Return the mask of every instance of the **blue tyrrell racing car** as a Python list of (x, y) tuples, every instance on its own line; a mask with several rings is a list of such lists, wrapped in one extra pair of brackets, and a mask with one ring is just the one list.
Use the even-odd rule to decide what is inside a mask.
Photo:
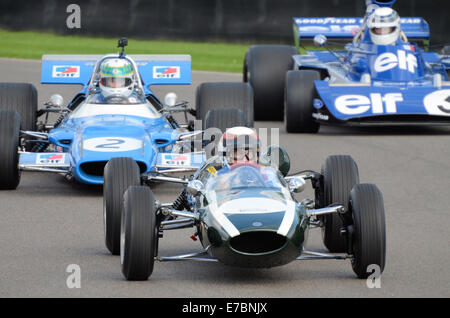
[[(287, 132), (317, 132), (321, 124), (362, 125), (450, 125), (450, 63), (449, 48), (445, 47), (440, 53), (428, 51), (430, 34), (428, 24), (421, 17), (402, 18), (391, 8), (396, 0), (368, 0), (365, 18), (293, 18), (296, 47), (265, 45), (252, 46), (246, 53), (244, 65), (244, 82), (249, 82), (254, 90), (255, 120), (285, 120)], [(327, 50), (306, 50), (306, 54), (298, 54), (302, 40), (313, 39), (314, 45)], [(334, 51), (327, 46), (327, 41), (335, 47), (348, 39), (353, 40), (345, 45), (345, 51)]]
[[(176, 103), (176, 94), (170, 92), (162, 103), (148, 87), (152, 85), (187, 85), (191, 83), (191, 59), (189, 55), (125, 55), (123, 51), (127, 41), (123, 39), (118, 41), (123, 52), (103, 56), (85, 55), (43, 55), (41, 83), (46, 84), (80, 84), (84, 88), (65, 106), (61, 95), (53, 95), (43, 108), (37, 110), (37, 92), (33, 85), (24, 83), (0, 83), (0, 189), (15, 189), (19, 184), (22, 171), (38, 171), (58, 173), (82, 183), (104, 184), (104, 167), (111, 158), (122, 157), (133, 158), (137, 163), (140, 175), (164, 173), (195, 171), (204, 162), (204, 151), (193, 151), (191, 139), (201, 133), (201, 128), (195, 132), (193, 121), (188, 121), (187, 114), (196, 115), (196, 111), (188, 107), (187, 102)], [(197, 107), (202, 109), (201, 119), (205, 118), (213, 107), (225, 108), (228, 96), (234, 97), (232, 87), (229, 95), (220, 97), (215, 92), (224, 88), (219, 83), (209, 83), (197, 89), (197, 98), (201, 100), (204, 93), (210, 99), (199, 101)], [(177, 111), (185, 114), (186, 124), (179, 124), (173, 115)], [(56, 113), (59, 117), (52, 125), (48, 121), (49, 113)], [(36, 121), (41, 116), (46, 120)]]

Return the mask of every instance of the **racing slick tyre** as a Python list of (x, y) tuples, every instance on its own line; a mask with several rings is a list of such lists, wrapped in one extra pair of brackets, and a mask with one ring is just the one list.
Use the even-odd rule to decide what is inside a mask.
[(122, 211), (123, 195), (129, 186), (133, 186), (140, 185), (140, 171), (138, 165), (132, 158), (119, 157), (117, 158), (111, 158), (105, 166), (104, 171), (103, 202), (103, 214), (104, 228), (105, 244), (109, 251), (114, 255), (119, 255), (120, 251), (120, 231)]
[(315, 133), (319, 130), (320, 126), (314, 119), (312, 116), (314, 110), (313, 105), (313, 101), (316, 95), (314, 83), (315, 80), (320, 80), (320, 73), (313, 70), (297, 70), (287, 72), (286, 77), (285, 100), (285, 119), (286, 131), (289, 133)]
[(256, 45), (249, 48), (245, 55), (243, 70), (243, 81), (250, 83), (254, 92), (254, 108), (255, 120), (270, 121), (283, 121), (283, 98), (286, 72), (293, 69), (293, 61), (292, 56), (300, 53), (295, 47), (283, 45)]
[[(359, 183), (359, 174), (357, 165), (350, 155), (335, 155), (327, 158), (322, 168), (321, 174), (323, 175), (323, 193), (321, 199), (321, 206), (324, 207), (335, 204), (341, 204), (348, 209), (350, 192), (355, 185)], [(341, 235), (341, 229), (344, 225), (342, 217), (335, 213), (330, 214), (325, 214), (322, 219), (324, 225), (322, 229), (323, 239), (324, 244), (331, 253), (347, 252), (348, 248), (348, 242), (346, 236)], [(343, 216), (349, 218), (349, 213)]]
[(21, 120), (19, 115), (16, 111), (8, 110), (0, 110), (0, 186), (0, 190), (11, 190), (16, 189), (19, 184), (21, 175), (20, 171), (18, 167), (19, 157), (18, 151)]
[(33, 84), (25, 83), (0, 83), (0, 110), (15, 110), (20, 115), (21, 123), (21, 129), (29, 131), (36, 131), (37, 111), (37, 105), (38, 101), (37, 96), (37, 91)]
[(122, 273), (127, 280), (147, 280), (153, 271), (154, 263), (154, 259), (156, 255), (156, 246), (158, 238), (158, 229), (156, 225), (156, 216), (155, 199), (153, 194), (149, 187), (145, 186), (133, 186), (128, 188), (124, 195), (123, 215), (121, 225), (120, 253)]
[(350, 207), (353, 219), (352, 252), (353, 256), (352, 263), (353, 270), (359, 278), (367, 278), (374, 270), (378, 270), (378, 274), (382, 273), (385, 267), (386, 245), (385, 212), (382, 194), (375, 184), (357, 184), (352, 190), (350, 194)]
[(204, 129), (213, 128), (219, 128), (223, 133), (228, 128), (239, 126), (246, 126), (245, 117), (242, 111), (238, 109), (228, 108), (230, 109), (216, 109), (208, 111), (205, 117), (204, 121), (205, 125)]
[(205, 118), (208, 111), (215, 109), (222, 109), (227, 108), (240, 109), (245, 117), (245, 126), (252, 128), (254, 124), (253, 97), (253, 91), (251, 86), (247, 83), (219, 82), (215, 83), (202, 83), (197, 87), (196, 96), (196, 120), (203, 120), (203, 129), (205, 126)]

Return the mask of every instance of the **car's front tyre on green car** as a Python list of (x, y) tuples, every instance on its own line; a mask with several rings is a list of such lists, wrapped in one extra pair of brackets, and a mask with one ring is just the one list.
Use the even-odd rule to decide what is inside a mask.
[(385, 214), (384, 203), (382, 193), (375, 184), (356, 184), (350, 194), (350, 210), (352, 214), (353, 221), (352, 230), (352, 255), (353, 253), (352, 266), (353, 270), (359, 278), (366, 278), (372, 274), (377, 274), (381, 275), (385, 267), (386, 259), (386, 237)]
[[(321, 206), (324, 207), (331, 205), (342, 204), (348, 211), (350, 194), (353, 187), (359, 183), (359, 173), (357, 165), (351, 156), (345, 155), (334, 155), (328, 157), (322, 167), (321, 172), (323, 179), (323, 193), (321, 193)], [(346, 235), (341, 235), (341, 230), (345, 226), (341, 216), (335, 213), (323, 215), (322, 220), (323, 224), (322, 231), (324, 244), (331, 253), (347, 252), (348, 248), (348, 241)], [(351, 222), (349, 214), (345, 214), (344, 216)]]
[(158, 231), (156, 219), (156, 208), (154, 195), (148, 186), (130, 186), (124, 195), (123, 212), (121, 226), (120, 253), (122, 273), (127, 280), (147, 280), (153, 272), (154, 265), (154, 261), (157, 251)]

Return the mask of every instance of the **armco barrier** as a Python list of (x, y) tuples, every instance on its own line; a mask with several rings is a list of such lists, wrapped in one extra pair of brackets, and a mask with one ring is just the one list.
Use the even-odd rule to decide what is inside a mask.
[[(98, 36), (125, 36), (151, 39), (160, 38), (183, 40), (208, 41), (213, 40), (253, 43), (270, 42), (292, 44), (291, 18), (295, 16), (363, 16), (365, 0), (0, 0), (0, 29), (50, 31), (60, 34), (82, 34)], [(433, 44), (450, 42), (450, 21), (448, 17), (450, 6), (450, 0), (398, 0), (394, 8), (398, 10), (401, 16), (423, 16), (430, 25)], [(65, 11), (70, 4), (78, 4), (81, 9), (81, 28), (69, 29), (65, 21), (70, 14)]]

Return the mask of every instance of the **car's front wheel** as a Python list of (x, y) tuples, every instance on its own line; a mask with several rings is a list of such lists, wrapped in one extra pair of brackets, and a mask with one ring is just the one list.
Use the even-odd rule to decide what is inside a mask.
[(103, 212), (104, 230), (105, 244), (109, 251), (114, 255), (119, 255), (120, 251), (120, 231), (122, 210), (123, 196), (129, 186), (140, 185), (140, 173), (138, 165), (132, 158), (120, 157), (116, 158), (111, 158), (105, 167), (104, 172), (103, 201)]
[(158, 232), (156, 220), (156, 209), (154, 195), (148, 186), (130, 186), (124, 196), (123, 213), (121, 227), (121, 236), (120, 252), (122, 273), (127, 280), (147, 280), (153, 271), (154, 261), (156, 254), (158, 236)]
[[(357, 165), (351, 156), (345, 155), (336, 155), (328, 157), (322, 167), (323, 183), (323, 191), (321, 194), (321, 204), (323, 207), (335, 204), (340, 204), (344, 206), (348, 209), (350, 192), (355, 185), (359, 183), (359, 174)], [(324, 224), (323, 229), (323, 240), (324, 244), (330, 252), (346, 252), (348, 248), (347, 236), (341, 234), (341, 229), (345, 226), (341, 217), (335, 213), (329, 214), (323, 216), (322, 220)], [(347, 213), (345, 216), (348, 217)]]
[(357, 184), (352, 190), (350, 194), (350, 207), (353, 219), (352, 252), (353, 256), (352, 263), (353, 270), (359, 278), (367, 278), (374, 270), (378, 270), (378, 274), (382, 273), (385, 267), (386, 247), (385, 212), (383, 198), (379, 189), (374, 184)]

